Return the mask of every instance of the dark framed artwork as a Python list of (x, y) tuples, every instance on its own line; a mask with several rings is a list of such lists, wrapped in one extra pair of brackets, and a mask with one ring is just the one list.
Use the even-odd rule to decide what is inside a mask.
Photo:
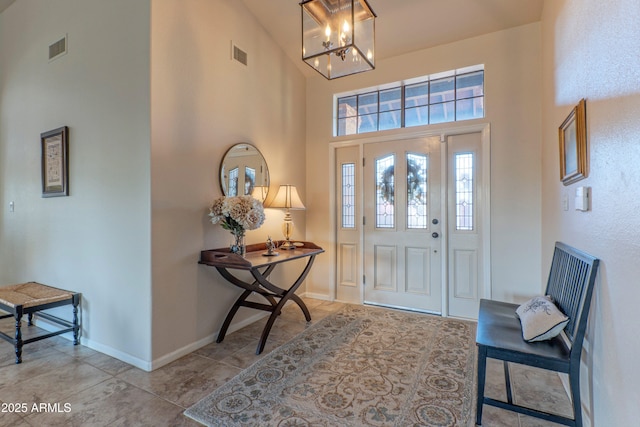
[(563, 184), (568, 185), (587, 177), (588, 173), (587, 144), (586, 119), (586, 102), (584, 98), (575, 107), (559, 128), (560, 169), (560, 177)]
[(42, 197), (68, 196), (68, 127), (64, 126), (47, 132), (41, 133), (42, 165)]

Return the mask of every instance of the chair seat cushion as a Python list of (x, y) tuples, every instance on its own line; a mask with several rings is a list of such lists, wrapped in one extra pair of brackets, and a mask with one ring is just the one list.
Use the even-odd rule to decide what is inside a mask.
[(504, 302), (482, 299), (480, 305), (476, 341), (477, 345), (484, 346), (490, 349), (504, 350), (508, 352), (516, 352), (522, 355), (532, 355), (547, 359), (552, 359), (563, 362), (569, 360), (570, 352), (559, 335), (549, 340), (528, 343), (523, 339), (520, 321), (516, 315), (518, 305)]
[(520, 318), (522, 329), (522, 333), (524, 340), (530, 342), (547, 340), (556, 336), (562, 331), (569, 321), (569, 318), (562, 313), (548, 296), (536, 296), (516, 308), (516, 315)]

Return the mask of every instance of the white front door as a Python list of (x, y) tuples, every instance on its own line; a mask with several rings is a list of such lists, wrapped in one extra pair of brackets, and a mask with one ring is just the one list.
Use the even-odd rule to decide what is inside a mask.
[(364, 302), (374, 304), (438, 313), (442, 312), (442, 253), (441, 234), (440, 139), (436, 137), (365, 144), (364, 149)]

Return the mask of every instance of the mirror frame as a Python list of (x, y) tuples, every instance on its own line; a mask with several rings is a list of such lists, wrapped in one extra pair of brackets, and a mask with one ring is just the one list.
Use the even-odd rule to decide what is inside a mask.
[(256, 177), (256, 182), (252, 183), (252, 187), (261, 186), (266, 187), (266, 193), (264, 193), (261, 201), (259, 197), (255, 197), (262, 202), (267, 198), (269, 191), (270, 179), (268, 166), (263, 154), (253, 145), (249, 143), (237, 143), (228, 148), (221, 160), (219, 168), (219, 182), (221, 191), (224, 196), (228, 196), (228, 189), (226, 184), (225, 165), (235, 152), (241, 152), (241, 150), (254, 150), (259, 159), (260, 166), (265, 168), (262, 174), (262, 178)]

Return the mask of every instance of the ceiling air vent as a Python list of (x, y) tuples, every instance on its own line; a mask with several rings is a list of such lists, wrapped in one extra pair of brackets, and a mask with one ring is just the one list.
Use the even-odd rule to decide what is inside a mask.
[(60, 39), (49, 46), (49, 60), (51, 61), (67, 53), (67, 37), (66, 35)]
[(248, 54), (237, 46), (232, 42), (232, 59), (237, 61), (246, 66), (248, 65)]

